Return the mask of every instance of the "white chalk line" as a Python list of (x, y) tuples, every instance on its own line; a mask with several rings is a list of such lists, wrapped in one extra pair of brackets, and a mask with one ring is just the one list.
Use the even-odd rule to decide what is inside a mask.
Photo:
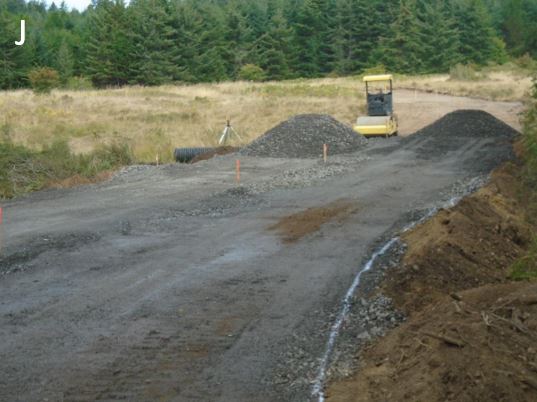
[[(318, 372), (313, 385), (311, 396), (317, 399), (318, 402), (324, 402), (325, 398), (324, 389), (328, 367), (335, 345), (336, 341), (346, 317), (350, 309), (352, 297), (360, 284), (362, 274), (370, 270), (377, 259), (384, 254), (396, 243), (400, 240), (400, 236), (394, 236), (384, 244), (381, 248), (374, 252), (370, 258), (356, 275), (351, 285), (347, 291), (342, 301), (340, 310), (334, 323), (331, 327), (328, 340), (325, 349), (325, 351), (320, 361)], [(456, 205), (463, 197), (472, 192), (475, 187), (482, 178), (475, 178), (470, 181), (464, 194), (453, 197), (439, 207), (431, 207), (424, 216), (417, 220), (409, 224), (402, 229), (401, 233), (407, 232), (431, 217), (441, 209), (450, 208)]]

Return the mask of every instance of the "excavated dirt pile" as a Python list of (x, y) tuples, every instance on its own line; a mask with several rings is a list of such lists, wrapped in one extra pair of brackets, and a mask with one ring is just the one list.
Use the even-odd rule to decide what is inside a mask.
[(524, 206), (518, 199), (517, 194), (522, 191), (514, 172), (516, 166), (506, 165), (494, 171), (490, 183), (476, 193), (463, 199), (456, 207), (446, 210), (441, 210), (436, 216), (407, 234), (404, 239), (409, 246), (401, 267), (391, 273), (384, 283), (384, 290), (395, 300), (398, 307), (410, 313), (420, 309), (425, 305), (436, 301), (438, 297), (447, 293), (493, 283), (506, 281), (506, 269), (527, 250), (532, 238), (532, 228), (528, 225)]
[(529, 224), (523, 194), (525, 190), (516, 177), (516, 166), (507, 164), (494, 172), (490, 183), (449, 210), (442, 210), (433, 218), (408, 233), (405, 238), (408, 248), (401, 264), (388, 275), (381, 287), (381, 292), (392, 299), (397, 309), (404, 311), (408, 318), (405, 323), (362, 351), (360, 357), (360, 369), (354, 377), (332, 385), (329, 394), (329, 401), (531, 401), (537, 401), (537, 283), (514, 283), (509, 280), (509, 268), (516, 259), (524, 255), (531, 241), (533, 229)]
[(348, 126), (327, 115), (311, 114), (304, 114), (295, 116), (279, 124), (241, 150), (242, 154), (251, 156), (291, 158), (308, 158), (319, 157), (323, 152), (323, 144), (327, 144), (329, 154), (336, 154), (349, 153), (360, 149), (367, 143), (366, 139), (354, 131)]
[(400, 401), (454, 401), (461, 402), (484, 401), (537, 401), (537, 283), (511, 283), (498, 285), (489, 285), (458, 293), (455, 299), (447, 297), (440, 302), (430, 305), (363, 353), (363, 366), (356, 377), (340, 383), (331, 389), (327, 399), (331, 402)]

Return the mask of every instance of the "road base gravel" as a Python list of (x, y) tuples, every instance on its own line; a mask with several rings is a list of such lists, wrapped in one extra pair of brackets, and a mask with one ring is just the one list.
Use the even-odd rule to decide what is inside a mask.
[(309, 114), (295, 116), (279, 124), (241, 150), (241, 154), (252, 156), (272, 157), (307, 158), (318, 157), (323, 154), (323, 144), (327, 144), (330, 155), (348, 153), (361, 149), (368, 142), (364, 137), (352, 130), (352, 128), (338, 121), (329, 115)]

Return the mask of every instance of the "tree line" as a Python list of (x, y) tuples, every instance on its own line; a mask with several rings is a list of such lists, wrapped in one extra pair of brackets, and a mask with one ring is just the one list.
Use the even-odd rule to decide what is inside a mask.
[[(57, 71), (62, 82), (66, 83), (74, 77), (87, 77), (95, 86), (102, 87), (130, 84), (157, 85), (169, 82), (210, 82), (253, 77), (274, 80), (302, 77), (355, 74), (380, 65), (395, 73), (427, 73), (444, 72), (457, 63), (481, 65), (504, 62), (509, 58), (527, 54), (537, 57), (537, 0), (201, 0), (133, 0), (127, 5), (121, 0), (95, 0), (85, 11), (69, 10), (64, 4), (47, 6), (44, 2), (17, 0), (0, 0), (0, 89), (27, 87), (29, 71), (37, 67), (50, 67)], [(20, 19), (26, 19), (27, 33), (25, 46), (15, 46), (13, 42), (20, 37), (19, 29)]]

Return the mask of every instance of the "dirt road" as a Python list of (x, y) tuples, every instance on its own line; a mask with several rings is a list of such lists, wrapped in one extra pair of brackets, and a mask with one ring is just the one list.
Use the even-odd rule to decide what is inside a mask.
[[(328, 165), (313, 159), (280, 159), (241, 157), (242, 185), (235, 184), (235, 156), (228, 155), (198, 164), (132, 168), (106, 183), (67, 190), (46, 191), (4, 204), (6, 242), (0, 262), (0, 399), (9, 401), (104, 400), (245, 401), (308, 400), (318, 358), (323, 354), (328, 330), (341, 301), (360, 265), (382, 239), (412, 220), (414, 215), (460, 192), (468, 180), (484, 174), (511, 155), (509, 141), (480, 137), (459, 144), (448, 151), (426, 156), (420, 140), (405, 144), (400, 138), (370, 142), (369, 146), (354, 154), (330, 158)], [(321, 226), (319, 230), (291, 243), (282, 241), (277, 232), (269, 229), (281, 218), (311, 207), (330, 205), (343, 199), (353, 212)], [(367, 292), (373, 285), (373, 278), (367, 277), (358, 292)]]

